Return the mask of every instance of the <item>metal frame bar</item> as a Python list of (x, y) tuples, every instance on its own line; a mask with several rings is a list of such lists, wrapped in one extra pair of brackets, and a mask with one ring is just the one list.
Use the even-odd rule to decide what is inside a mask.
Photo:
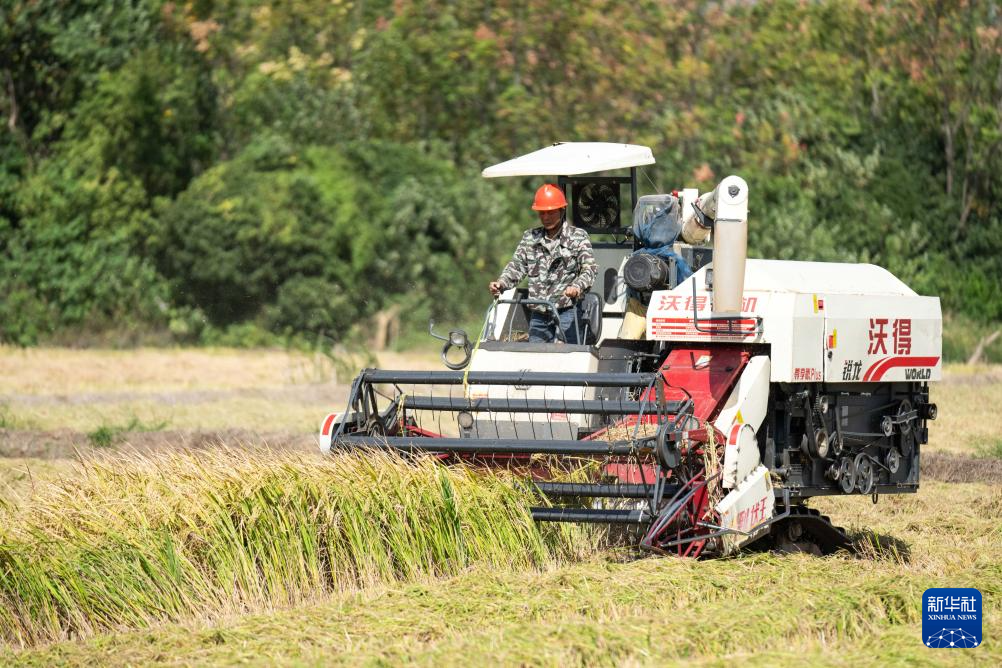
[(649, 386), (658, 377), (658, 373), (585, 373), (501, 371), (426, 371), (364, 369), (359, 376), (360, 382), (373, 384), (456, 385), (466, 384), (473, 385), (527, 385), (550, 386), (614, 387), (636, 388)]
[(634, 441), (616, 442), (572, 440), (531, 440), (488, 438), (442, 438), (366, 436), (347, 434), (340, 437), (335, 445), (342, 446), (355, 446), (406, 452), (443, 452), (467, 454), (542, 454), (592, 456), (627, 456), (637, 453), (638, 447)]
[[(496, 311), (496, 307), (500, 304), (519, 305), (533, 306), (531, 305), (545, 306), (549, 308), (548, 315), (553, 319), (556, 324), (556, 335), (562, 343), (566, 343), (566, 338), (559, 325), (559, 311), (554, 303), (548, 300), (532, 299), (502, 299), (498, 298), (492, 304), (491, 309)], [(583, 338), (578, 315), (578, 311), (575, 305), (568, 308), (574, 308), (574, 323), (575, 331), (579, 344)], [(509, 319), (508, 337), (510, 341), (512, 323), (511, 319)]]
[[(643, 507), (634, 509), (532, 508), (532, 516), (539, 521), (644, 524), (653, 519), (665, 496), (676, 497), (685, 492), (678, 484), (665, 478), (661, 463), (652, 460), (656, 435), (639, 437), (637, 433), (640, 424), (653, 418), (670, 431), (677, 431), (684, 417), (692, 412), (692, 399), (668, 401), (661, 372), (633, 373), (578, 373), (511, 371), (470, 372), (460, 371), (402, 371), (366, 369), (355, 380), (348, 403), (365, 422), (379, 417), (375, 386), (381, 384), (399, 386), (476, 385), (621, 388), (643, 394), (644, 399), (607, 398), (587, 399), (537, 399), (438, 397), (431, 393), (424, 395), (406, 395), (407, 410), (540, 413), (555, 412), (637, 416), (632, 437), (621, 441), (476, 438), (438, 438), (422, 436), (389, 436), (346, 433), (343, 420), (333, 438), (336, 447), (359, 447), (411, 453), (441, 453), (482, 457), (542, 454), (601, 458), (616, 457), (633, 460), (642, 474), (640, 483), (606, 484), (585, 484), (538, 481), (533, 484), (541, 494), (557, 497), (620, 498), (643, 500)], [(654, 464), (653, 480), (648, 481), (645, 467)]]
[[(627, 415), (637, 414), (643, 411), (653, 412), (658, 407), (657, 403), (603, 398), (593, 399), (564, 399), (560, 398), (540, 399), (481, 398), (475, 399), (468, 399), (460, 397), (441, 397), (417, 395), (407, 395), (406, 403), (407, 409), (479, 412), (540, 413), (557, 411), (572, 414), (594, 414)], [(674, 413), (681, 408), (685, 402), (667, 402), (665, 408), (668, 413)]]
[(547, 496), (556, 497), (620, 498), (629, 498), (646, 499), (651, 496), (650, 486), (642, 484), (616, 483), (609, 484), (593, 483), (534, 482), (533, 487)]
[[(745, 318), (739, 315), (735, 316), (723, 316), (704, 318), (703, 321), (712, 323), (721, 322), (727, 324), (727, 329), (715, 328), (705, 329), (701, 328), (699, 324), (700, 320), (698, 315), (696, 282), (694, 278), (692, 281), (692, 320), (694, 328), (699, 332), (712, 335), (725, 336), (744, 336), (750, 333), (746, 331), (735, 331), (734, 327), (734, 323)], [(754, 333), (756, 337), (760, 337), (763, 333), (763, 318), (760, 316), (754, 316), (756, 324)]]
[(587, 523), (604, 523), (643, 524), (649, 520), (649, 512), (645, 509), (598, 509), (550, 508), (532, 507), (530, 511), (533, 519), (537, 521)]

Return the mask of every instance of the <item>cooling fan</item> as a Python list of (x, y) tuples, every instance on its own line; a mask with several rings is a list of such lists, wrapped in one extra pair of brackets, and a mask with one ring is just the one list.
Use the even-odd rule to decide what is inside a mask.
[(599, 230), (617, 229), (620, 225), (620, 197), (618, 184), (598, 183), (577, 184), (574, 190), (574, 205), (573, 214), (575, 226)]

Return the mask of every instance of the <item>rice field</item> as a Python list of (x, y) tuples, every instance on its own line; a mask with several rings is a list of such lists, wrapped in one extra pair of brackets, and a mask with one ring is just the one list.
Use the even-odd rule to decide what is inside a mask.
[(455, 575), (472, 566), (511, 571), (532, 570), (571, 552), (564, 532), (541, 533), (528, 515), (526, 496), (500, 476), (438, 466), (432, 460), (409, 462), (387, 456), (343, 456), (324, 459), (291, 453), (221, 448), (199, 453), (180, 452), (85, 459), (60, 482), (36, 489), (30, 503), (18, 504), (0, 518), (0, 640), (16, 648), (118, 628), (143, 628), (159, 623), (265, 607), (282, 607), (390, 581)]
[[(670, 663), (730, 663), (736, 660), (762, 666), (791, 661), (844, 666), (971, 664), (997, 665), (1002, 653), (994, 639), (1002, 633), (1002, 564), (999, 560), (1001, 492), (988, 486), (931, 484), (917, 497), (886, 499), (877, 506), (846, 501), (833, 502), (827, 510), (839, 513), (866, 547), (861, 556), (812, 557), (805, 555), (751, 554), (732, 559), (700, 562), (665, 559), (621, 560), (600, 553), (522, 564), (472, 565), (451, 576), (392, 579), (286, 607), (277, 605), (254, 611), (203, 615), (181, 622), (43, 645), (6, 656), (27, 665), (144, 665), (151, 664), (356, 665), (417, 663), (423, 665), (648, 665)], [(923, 590), (946, 580), (953, 586), (978, 586), (986, 599), (985, 645), (971, 652), (935, 652), (921, 646), (919, 601)], [(964, 518), (958, 518), (954, 501), (965, 506)], [(879, 526), (877, 535), (862, 530)]]
[[(313, 450), (312, 429), (344, 389), (324, 359), (278, 351), (0, 351), (0, 665), (400, 665), (623, 665), (704, 664), (917, 665), (1002, 664), (1002, 477), (993, 477), (1002, 459), (1002, 428), (995, 419), (1002, 404), (1002, 369), (954, 367), (932, 393), (940, 408), (926, 452), (935, 465), (918, 494), (881, 498), (878, 506), (861, 497), (816, 499), (812, 504), (850, 530), (860, 553), (821, 558), (804, 555), (744, 554), (735, 558), (702, 562), (647, 558), (603, 547), (599, 535), (591, 531), (539, 529), (527, 516), (528, 494), (505, 477), (388, 458), (322, 458)], [(985, 597), (984, 644), (974, 651), (928, 650), (921, 644), (921, 592), (932, 586), (978, 587)], [(379, 360), (382, 366), (437, 368), (434, 353)], [(103, 427), (113, 436), (98, 444), (92, 435)]]

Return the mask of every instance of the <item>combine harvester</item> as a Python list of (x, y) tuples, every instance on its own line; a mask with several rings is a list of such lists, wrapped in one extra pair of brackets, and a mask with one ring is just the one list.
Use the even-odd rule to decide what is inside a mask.
[[(462, 330), (449, 332), (442, 355), (449, 371), (364, 370), (353, 382), (347, 411), (327, 416), (320, 430), (322, 451), (363, 448), (434, 454), (444, 461), (508, 468), (530, 480), (545, 503), (530, 510), (537, 521), (631, 524), (645, 550), (691, 557), (727, 554), (749, 545), (826, 554), (849, 545), (846, 535), (805, 503), (813, 496), (844, 494), (873, 496), (916, 492), (919, 486), (919, 452), (937, 408), (929, 399), (928, 382), (941, 379), (941, 312), (938, 298), (919, 296), (886, 270), (872, 265), (746, 259), (749, 191), (744, 179), (730, 175), (707, 194), (691, 189), (637, 198), (637, 168), (655, 162), (646, 146), (564, 142), (485, 169), (484, 178), (554, 176), (568, 197), (568, 220), (591, 233), (599, 270), (595, 285), (583, 300), (584, 345), (527, 343), (526, 290), (507, 290), (489, 309), (481, 336), (472, 342)], [(676, 257), (639, 252), (641, 230), (656, 224), (673, 239)], [(647, 312), (639, 327), (632, 326), (627, 288)], [(623, 192), (629, 193), (634, 225), (621, 223)], [(695, 272), (679, 282), (675, 258), (682, 258)]]

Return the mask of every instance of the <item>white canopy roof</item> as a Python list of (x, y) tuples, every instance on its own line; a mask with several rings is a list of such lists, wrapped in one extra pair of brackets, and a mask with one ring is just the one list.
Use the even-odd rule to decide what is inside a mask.
[(645, 146), (602, 142), (569, 142), (559, 143), (489, 167), (482, 171), (482, 177), (489, 178), (518, 176), (575, 175), (647, 165), (655, 162), (651, 149)]

